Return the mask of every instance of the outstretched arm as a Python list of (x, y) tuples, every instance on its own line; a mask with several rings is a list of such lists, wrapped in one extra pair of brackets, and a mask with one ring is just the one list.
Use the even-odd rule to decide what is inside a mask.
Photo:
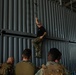
[(37, 25), (41, 24), (38, 20), (37, 16), (36, 18), (36, 23)]
[[(40, 39), (43, 39), (46, 34), (46, 32), (45, 30), (42, 36), (40, 36)], [(41, 25), (42, 26), (40, 22), (39, 23), (37, 16), (36, 18), (36, 23), (37, 25)]]

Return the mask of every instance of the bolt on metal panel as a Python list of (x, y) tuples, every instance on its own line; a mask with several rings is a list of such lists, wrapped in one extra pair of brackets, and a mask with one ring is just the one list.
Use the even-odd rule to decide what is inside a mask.
[(47, 14), (46, 17), (47, 15), (46, 20), (46, 28), (48, 32), (48, 37), (50, 34), (49, 30), (50, 31), (49, 27), (50, 29), (49, 17), (50, 16), (49, 11), (49, 5), (47, 0), (46, 2), (46, 11), (47, 9), (46, 14)]

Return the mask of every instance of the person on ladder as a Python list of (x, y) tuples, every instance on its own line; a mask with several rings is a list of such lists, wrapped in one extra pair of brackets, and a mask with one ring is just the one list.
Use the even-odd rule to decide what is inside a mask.
[(42, 52), (41, 47), (42, 49), (42, 43), (44, 38), (46, 34), (46, 30), (45, 29), (40, 22), (39, 23), (37, 16), (36, 18), (35, 21), (36, 19), (36, 24), (38, 28), (37, 33), (37, 39), (36, 37), (33, 41), (33, 44), (35, 48), (36, 53), (35, 51), (36, 58), (37, 57), (41, 58), (41, 54)]

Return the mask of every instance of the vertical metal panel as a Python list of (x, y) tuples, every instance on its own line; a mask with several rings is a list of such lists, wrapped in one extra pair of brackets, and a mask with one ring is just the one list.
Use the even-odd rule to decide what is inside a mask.
[(8, 46), (9, 48), (8, 44), (8, 40), (9, 42), (8, 37), (4, 37), (3, 50), (3, 54), (1, 55), (3, 58), (3, 62), (5, 62), (9, 55), (8, 56), (9, 51)]
[(57, 37), (57, 29), (56, 24), (57, 26), (56, 21), (56, 4), (52, 3), (54, 4), (53, 7), (53, 14), (54, 18), (53, 16), (54, 20), (54, 37)]
[(70, 63), (71, 67), (70, 65), (70, 70), (73, 71), (75, 70), (76, 62), (76, 57), (75, 59), (76, 51), (76, 44), (69, 44), (70, 54)]
[(8, 12), (8, 0), (4, 0), (4, 9), (3, 7), (4, 13), (4, 14), (3, 18), (4, 16), (3, 21), (3, 28), (6, 29), (7, 29), (8, 21), (8, 14), (7, 16)]
[[(58, 5), (56, 3), (54, 4), (53, 2), (54, 6), (53, 4), (54, 8), (54, 12), (53, 12), (55, 16), (54, 19), (54, 26), (56, 27), (52, 28), (56, 31), (54, 31), (55, 33), (54, 32), (55, 36), (53, 37), (58, 37), (58, 29), (59, 25), (58, 21), (57, 17), (58, 18), (57, 15), (58, 17), (58, 12), (59, 14), (57, 7), (58, 9)], [(58, 23), (58, 24), (57, 25), (57, 23)]]
[(69, 33), (70, 37), (69, 35), (70, 39), (71, 41), (72, 39), (71, 34), (72, 36), (71, 32), (72, 34), (72, 23), (71, 18), (72, 20), (72, 16), (71, 11), (69, 16), (71, 17), (70, 20), (70, 35)]
[(72, 16), (73, 21), (72, 26), (73, 24), (72, 29), (72, 33), (71, 33), (73, 37), (72, 38), (74, 41), (74, 26), (75, 28), (74, 21), (74, 12)]
[(29, 26), (30, 28), (29, 21), (29, 17), (30, 13), (29, 6), (30, 0), (27, 0), (26, 3), (27, 7), (26, 5), (27, 9), (27, 33), (29, 33)]
[(61, 6), (60, 9), (61, 10), (60, 13), (61, 22), (60, 26), (61, 32), (60, 34), (61, 36), (62, 39), (64, 34), (63, 32), (63, 28), (64, 30), (63, 25), (63, 10)]
[[(70, 26), (67, 26), (67, 24), (70, 25), (70, 15), (69, 15), (70, 13), (69, 10), (66, 10), (66, 26), (67, 26), (66, 38), (69, 39), (69, 35), (70, 35)], [(68, 38), (67, 37), (68, 37)]]
[(73, 12), (72, 19), (73, 19), (72, 28), (71, 36), (73, 36), (71, 39), (74, 40), (74, 13)]
[(0, 0), (0, 30), (2, 27), (2, 0)]
[(34, 13), (34, 7), (35, 3), (34, 5), (34, 0), (30, 0), (30, 9), (31, 7), (30, 12), (31, 14), (30, 15), (31, 23), (30, 21), (31, 28), (30, 26), (31, 30), (31, 33), (34, 33), (35, 28), (33, 27), (35, 27), (34, 20), (35, 11)]
[(9, 42), (7, 43), (8, 45), (8, 49), (9, 53), (8, 51), (8, 56), (14, 56), (14, 38), (13, 37), (9, 37)]
[[(66, 11), (65, 6), (62, 10), (63, 10), (63, 39), (67, 38), (66, 37), (66, 33), (67, 32), (66, 29), (67, 31), (66, 27), (67, 28), (66, 24), (67, 26), (66, 19), (66, 13), (64, 12)], [(65, 10), (65, 11), (64, 11), (64, 10)]]
[(8, 12), (9, 16), (8, 14), (8, 19), (9, 23), (8, 24), (8, 28), (9, 30), (13, 30), (13, 12), (14, 14), (13, 9), (13, 4), (14, 6), (13, 1), (14, 0), (9, 0), (9, 7)]
[(23, 32), (26, 32), (26, 25), (25, 27), (26, 23), (26, 0), (23, 0), (23, 14), (22, 12), (23, 16)]
[[(38, 3), (41, 4), (41, 6), (39, 5), (39, 12), (40, 12), (40, 9), (41, 9), (41, 13), (39, 13), (39, 19), (42, 19), (41, 22), (46, 29), (47, 30), (47, 13), (46, 13), (46, 0), (42, 0), (42, 2)], [(48, 32), (47, 35), (48, 35)], [(42, 4), (41, 3), (42, 3)], [(44, 9), (43, 9), (44, 8)]]
[(18, 38), (14, 38), (14, 52), (15, 64), (19, 61), (19, 39)]
[(2, 61), (1, 62), (2, 56), (1, 45), (2, 44), (1, 41), (1, 34), (0, 37), (0, 64)]
[(59, 19), (58, 17), (59, 21), (59, 37), (61, 37), (61, 11), (59, 6), (58, 5), (59, 13)]
[(59, 12), (60, 8), (59, 10), (59, 4), (57, 7), (57, 24), (58, 32), (57, 30), (58, 34), (57, 32), (58, 35), (56, 36), (60, 37), (60, 25), (59, 16), (60, 12), (59, 14), (60, 10)]
[(18, 0), (18, 31), (22, 31), (22, 25), (23, 27), (22, 21), (23, 20), (22, 16), (23, 18), (22, 13), (22, 0)]
[(54, 11), (53, 13), (54, 6), (52, 2), (51, 4), (52, 8), (51, 9), (52, 13), (51, 17), (52, 15), (52, 33), (53, 35), (51, 36), (55, 37), (54, 34), (55, 36), (54, 25)]
[(73, 22), (72, 17), (71, 11), (69, 11), (69, 17), (68, 15), (69, 19), (68, 17), (69, 21), (69, 26), (70, 24), (69, 31), (69, 40), (72, 40), (72, 36), (71, 38), (72, 34), (72, 20)]
[(24, 37), (23, 39), (23, 50), (27, 47), (26, 43), (26, 39)]
[(14, 31), (18, 31), (18, 0), (14, 0), (14, 8), (13, 6), (14, 10), (14, 14), (13, 12), (14, 16), (14, 21), (13, 19), (14, 22), (14, 26), (13, 24), (14, 30)]
[(0, 63), (4, 62), (3, 61), (3, 54), (2, 56), (3, 52), (3, 42), (4, 38), (3, 40), (3, 35), (1, 31), (0, 32), (0, 36), (1, 34), (0, 39), (0, 54), (1, 56)]
[(48, 4), (49, 2), (49, 36), (52, 36), (52, 24), (51, 13), (51, 2), (49, 0)]
[(31, 39), (30, 43), (31, 41), (30, 45), (31, 43), (30, 49), (32, 49), (32, 63), (36, 64), (35, 55), (35, 53), (34, 48), (32, 43), (33, 39)]
[(22, 54), (23, 46), (23, 38), (19, 38), (19, 60), (20, 62), (22, 58)]
[(74, 15), (73, 14), (74, 18), (73, 22), (74, 20), (73, 25), (74, 29), (73, 30), (73, 35), (74, 37), (73, 38), (74, 42), (76, 38), (75, 31), (76, 27), (75, 23), (76, 17), (75, 13), (76, 14), (75, 12)]
[(52, 2), (50, 2), (50, 10), (49, 8), (50, 12), (50, 31), (51, 35), (49, 36), (53, 36), (53, 24), (52, 13)]

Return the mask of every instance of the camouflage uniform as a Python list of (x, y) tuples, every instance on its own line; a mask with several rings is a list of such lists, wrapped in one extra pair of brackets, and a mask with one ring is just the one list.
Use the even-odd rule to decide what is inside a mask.
[[(34, 75), (71, 75), (69, 73), (64, 66), (59, 63), (51, 62), (52, 61), (48, 62), (47, 62), (45, 70), (43, 67)], [(55, 65), (55, 70), (51, 68), (54, 68), (54, 66), (50, 68), (48, 67), (51, 65)], [(59, 66), (60, 70), (63, 70), (61, 71), (60, 71), (56, 69), (57, 65)], [(60, 73), (57, 73), (58, 72)]]
[(6, 63), (3, 63), (0, 68), (0, 75), (14, 75), (14, 66), (10, 64)]
[[(45, 28), (41, 25), (41, 26), (37, 28), (37, 39), (36, 37), (33, 41), (33, 44), (35, 48), (35, 53), (36, 57), (41, 57), (41, 53), (42, 49), (41, 50), (43, 40), (46, 34), (46, 32)], [(37, 22), (37, 24), (38, 24), (38, 23)], [(40, 39), (40, 37), (41, 37), (41, 38)]]
[(33, 44), (35, 48), (35, 53), (36, 57), (41, 57), (41, 51), (42, 43), (42, 39), (39, 38), (41, 37), (38, 37), (33, 40)]
[(31, 63), (26, 61), (22, 61), (18, 63), (17, 62), (15, 69), (15, 75), (34, 75), (35, 73), (35, 66)]

